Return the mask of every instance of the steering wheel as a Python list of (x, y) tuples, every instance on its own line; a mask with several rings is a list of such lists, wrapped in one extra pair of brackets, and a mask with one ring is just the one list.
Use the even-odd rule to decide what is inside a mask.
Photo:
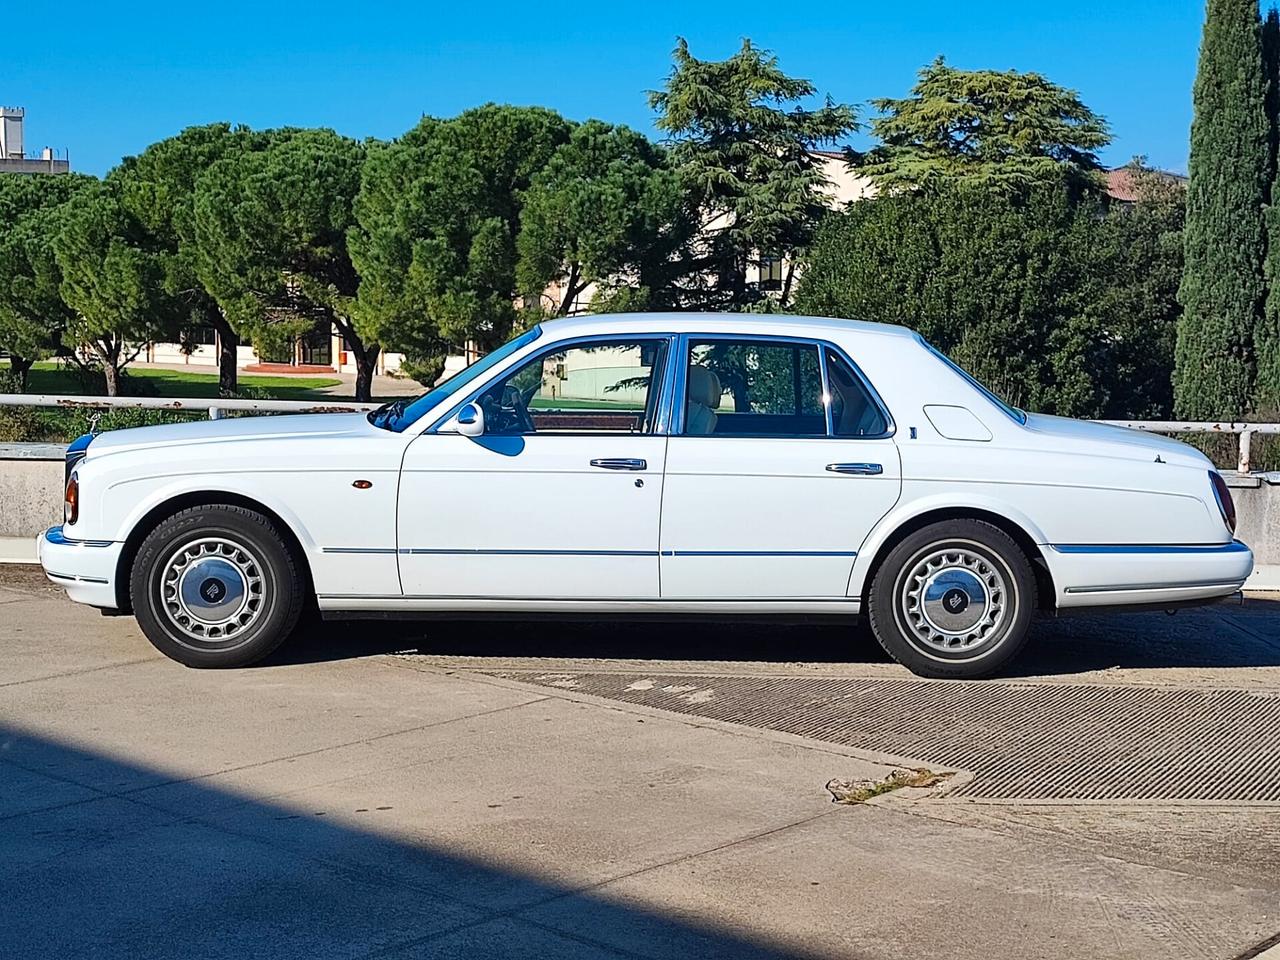
[(536, 390), (536, 385), (527, 395), (511, 383), (506, 383), (503, 388), (500, 405), (504, 420), (504, 430), (512, 431), (520, 433), (532, 433), (537, 431), (528, 409), (528, 400)]

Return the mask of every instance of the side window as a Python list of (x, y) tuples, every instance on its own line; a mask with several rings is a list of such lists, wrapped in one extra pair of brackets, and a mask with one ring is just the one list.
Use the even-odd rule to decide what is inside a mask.
[(665, 340), (648, 339), (588, 343), (563, 348), (536, 356), (484, 391), (477, 400), (485, 414), (485, 434), (516, 435), (543, 433), (646, 433), (652, 430), (660, 390), (656, 381), (660, 376), (667, 345)]
[(826, 436), (826, 419), (822, 396), (822, 379), (817, 345), (745, 340), (690, 341), (683, 429), (688, 435), (733, 435), (779, 437), (817, 437)]
[(850, 438), (880, 436), (887, 432), (888, 424), (883, 413), (874, 402), (861, 381), (841, 356), (827, 347), (825, 351), (830, 386), (831, 418), (834, 436)]

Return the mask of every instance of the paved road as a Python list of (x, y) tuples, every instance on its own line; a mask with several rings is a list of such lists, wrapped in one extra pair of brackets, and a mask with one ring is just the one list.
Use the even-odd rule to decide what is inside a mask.
[[(1034, 801), (971, 795), (991, 758), (1026, 759), (1027, 743), (1013, 738), (937, 788), (894, 793), (857, 807), (831, 803), (827, 780), (883, 777), (898, 764), (865, 743), (933, 717), (958, 745), (993, 743), (1016, 729), (973, 697), (980, 688), (1030, 700), (1027, 724), (1066, 697), (1074, 747), (1095, 722), (1099, 756), (1115, 757), (1128, 731), (1154, 728), (1153, 699), (1172, 695), (1179, 736), (1214, 752), (1205, 781), (1229, 768), (1236, 714), (1280, 702), (1280, 616), (1266, 603), (1174, 617), (1101, 618), (1044, 624), (1018, 675), (998, 685), (920, 683), (885, 661), (865, 634), (842, 627), (494, 622), (324, 625), (255, 670), (191, 672), (156, 656), (128, 619), (106, 619), (67, 603), (29, 572), (0, 570), (0, 877), (4, 954), (25, 957), (538, 957), (1242, 957), (1280, 931), (1280, 807), (1268, 802), (1185, 800)], [(1101, 720), (1089, 712), (1099, 698), (1111, 705)], [(1113, 700), (1134, 704), (1131, 723)]]

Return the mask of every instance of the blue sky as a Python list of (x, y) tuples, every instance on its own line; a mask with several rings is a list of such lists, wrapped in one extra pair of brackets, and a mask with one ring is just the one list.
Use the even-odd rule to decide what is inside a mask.
[(1115, 139), (1103, 159), (1116, 166), (1138, 152), (1169, 169), (1185, 171), (1192, 85), (1203, 12), (1202, 0), (1128, 0), (1056, 2), (1029, 0), (819, 4), (734, 2), (564, 3), (331, 3), (325, 2), (99, 3), (10, 4), (4, 16), (8, 55), (0, 72), (0, 103), (27, 107), (27, 149), (68, 148), (74, 169), (100, 175), (125, 156), (192, 123), (228, 120), (256, 126), (330, 126), (350, 136), (392, 138), (412, 126), (424, 112), (444, 116), (487, 101), (548, 105), (575, 119), (594, 117), (653, 130), (644, 92), (662, 84), (677, 35), (687, 36), (696, 57), (719, 58), (733, 53), (744, 35), (777, 53), (786, 71), (810, 79), (838, 100), (862, 104), (872, 97), (905, 95), (918, 69), (940, 53), (958, 67), (1034, 70), (1078, 91), (1086, 103), (1109, 120)]

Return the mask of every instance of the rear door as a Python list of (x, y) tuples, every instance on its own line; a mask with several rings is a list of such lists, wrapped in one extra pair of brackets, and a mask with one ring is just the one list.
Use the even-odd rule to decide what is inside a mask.
[(845, 599), (854, 558), (868, 534), (899, 498), (902, 474), (890, 416), (849, 358), (833, 345), (787, 338), (687, 336), (680, 339), (681, 356), (662, 505), (661, 544), (661, 594), (668, 599)]

